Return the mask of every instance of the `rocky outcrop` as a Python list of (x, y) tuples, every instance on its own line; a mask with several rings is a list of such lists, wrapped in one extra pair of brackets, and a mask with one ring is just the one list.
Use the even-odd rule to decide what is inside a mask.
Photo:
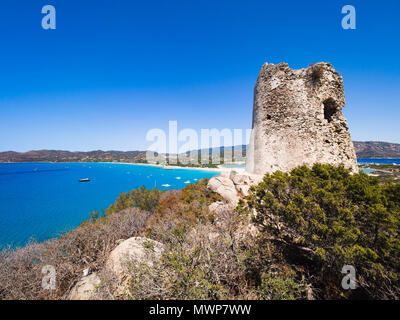
[(220, 176), (214, 177), (209, 180), (207, 187), (212, 191), (220, 194), (226, 203), (235, 206), (241, 197), (243, 198), (249, 195), (249, 190), (251, 185), (257, 184), (262, 181), (262, 176), (249, 174), (243, 171), (231, 170), (233, 171), (223, 171)]
[(265, 63), (262, 68), (257, 81), (254, 92), (253, 121), (253, 130), (247, 154), (246, 169), (249, 173), (258, 174), (272, 173), (277, 170), (288, 171), (300, 165), (311, 165), (317, 162), (338, 165), (342, 164), (354, 172), (358, 172), (356, 156), (346, 122), (341, 110), (345, 106), (345, 101), (342, 76), (328, 63), (318, 63), (306, 69), (292, 70), (284, 62), (277, 65)]
[(119, 280), (122, 280), (126, 274), (126, 271), (130, 263), (145, 263), (150, 266), (152, 266), (155, 260), (160, 259), (164, 247), (162, 243), (143, 237), (133, 237), (124, 241), (115, 248), (111, 253), (106, 263), (106, 268), (115, 274)]
[(101, 281), (97, 273), (92, 273), (91, 275), (85, 276), (73, 287), (68, 296), (68, 300), (90, 300), (97, 287), (101, 282)]
[(123, 294), (129, 281), (129, 274), (128, 270), (130, 263), (144, 263), (150, 266), (161, 257), (164, 247), (162, 243), (143, 237), (133, 237), (121, 242), (110, 254), (101, 273), (101, 277), (98, 273), (93, 273), (87, 276), (82, 277), (80, 281), (73, 287), (68, 296), (67, 299), (72, 300), (84, 300), (97, 299), (96, 290), (102, 283), (101, 279), (105, 278), (108, 280), (112, 280), (115, 292), (114, 293), (115, 295), (119, 295)]
[(238, 200), (238, 196), (237, 191), (233, 182), (228, 177), (218, 176), (210, 179), (207, 186), (210, 190), (217, 193), (221, 195), (224, 200), (228, 203), (236, 203)]

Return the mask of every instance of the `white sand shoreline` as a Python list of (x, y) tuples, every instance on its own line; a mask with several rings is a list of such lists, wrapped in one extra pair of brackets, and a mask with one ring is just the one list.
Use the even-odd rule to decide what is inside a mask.
[(165, 170), (173, 170), (177, 169), (192, 170), (205, 171), (220, 172), (225, 171), (229, 171), (233, 168), (222, 167), (214, 168), (193, 167), (172, 166), (167, 166), (159, 164), (138, 163), (134, 163), (114, 162), (99, 162), (97, 163), (112, 164), (126, 164), (131, 165), (146, 166), (159, 167)]

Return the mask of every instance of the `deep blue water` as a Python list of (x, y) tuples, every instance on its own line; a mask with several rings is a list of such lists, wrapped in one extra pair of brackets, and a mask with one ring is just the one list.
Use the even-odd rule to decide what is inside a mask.
[[(0, 247), (7, 245), (24, 245), (31, 237), (39, 241), (51, 238), (76, 227), (84, 220), (90, 218), (89, 213), (95, 209), (100, 210), (109, 206), (121, 192), (126, 192), (143, 185), (151, 189), (156, 185), (160, 190), (184, 188), (186, 182), (194, 183), (203, 178), (210, 178), (219, 172), (209, 171), (179, 169), (165, 170), (159, 167), (123, 164), (89, 163), (20, 163), (17, 164), (0, 164)], [(89, 178), (90, 182), (80, 183), (78, 179)], [(171, 187), (162, 187), (162, 184), (169, 184)], [(182, 177), (178, 181), (177, 177)]]
[(391, 164), (395, 163), (396, 164), (400, 164), (400, 159), (357, 159), (359, 164), (369, 163), (386, 164)]

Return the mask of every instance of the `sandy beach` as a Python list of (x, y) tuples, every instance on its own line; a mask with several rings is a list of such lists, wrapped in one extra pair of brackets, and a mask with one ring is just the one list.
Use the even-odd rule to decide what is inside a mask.
[(134, 163), (114, 162), (104, 162), (102, 163), (113, 164), (126, 164), (133, 165), (146, 166), (159, 167), (165, 170), (181, 169), (192, 170), (206, 171), (221, 172), (225, 172), (230, 171), (233, 169), (240, 171), (241, 168), (229, 168), (221, 166), (217, 168), (211, 168), (193, 167), (173, 166), (169, 166), (158, 164), (138, 163)]

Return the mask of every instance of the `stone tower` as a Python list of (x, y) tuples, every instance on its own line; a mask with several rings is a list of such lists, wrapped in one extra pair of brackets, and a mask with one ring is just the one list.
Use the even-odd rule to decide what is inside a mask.
[(254, 92), (253, 123), (253, 130), (247, 154), (246, 171), (255, 174), (271, 173), (277, 170), (288, 171), (295, 167), (303, 164), (310, 165), (318, 162), (335, 165), (342, 164), (354, 172), (358, 172), (357, 159), (346, 121), (341, 111), (345, 104), (342, 76), (328, 63), (320, 63), (313, 65), (306, 69), (294, 70), (290, 69), (286, 63), (276, 65), (265, 63), (258, 77)]

